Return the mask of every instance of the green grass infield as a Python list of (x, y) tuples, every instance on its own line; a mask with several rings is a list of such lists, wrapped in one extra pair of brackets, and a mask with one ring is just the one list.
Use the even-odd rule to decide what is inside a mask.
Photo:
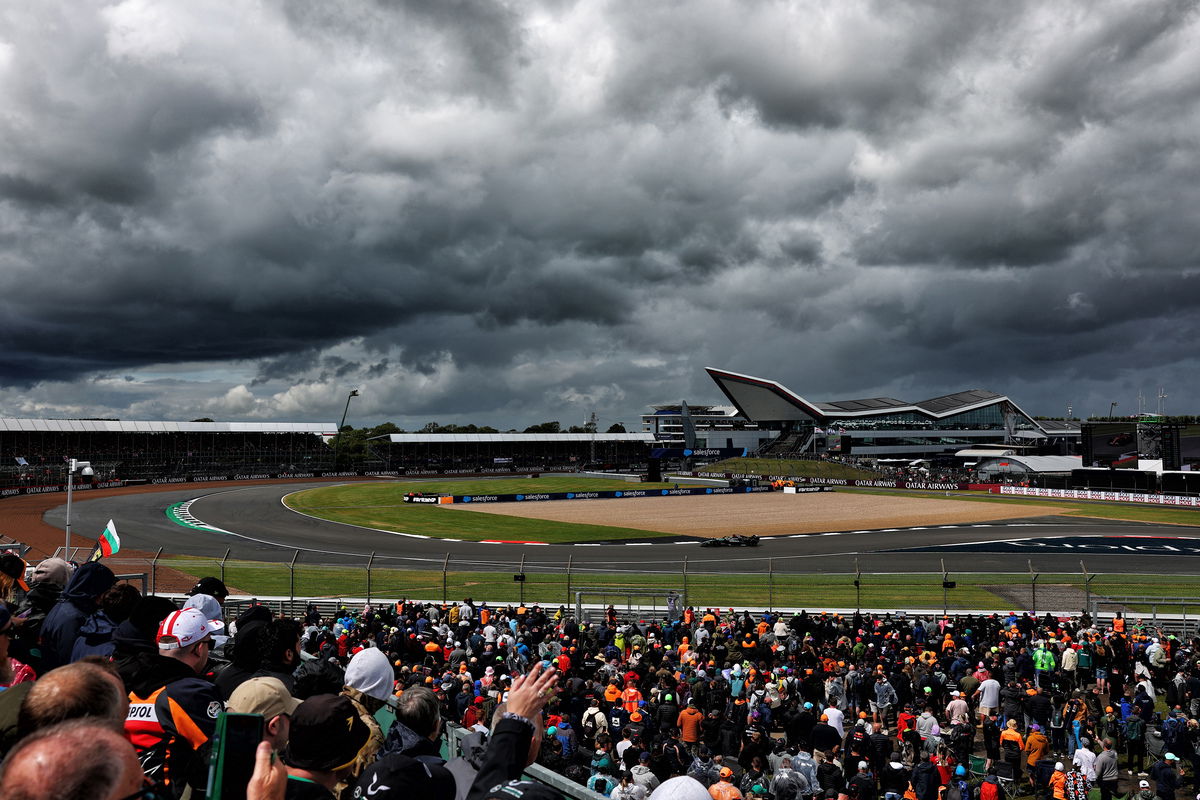
[[(284, 502), (295, 511), (323, 519), (370, 528), (469, 541), (497, 540), (559, 543), (592, 542), (663, 537), (663, 532), (633, 528), (569, 523), (479, 513), (450, 506), (403, 503), (403, 497), (407, 492), (441, 493), (459, 495), (540, 493), (671, 488), (675, 483), (637, 483), (613, 479), (573, 477), (535, 478), (371, 483), (342, 485), (308, 490), (289, 495)], [(703, 484), (680, 482), (679, 486), (699, 486)], [(637, 503), (641, 499), (633, 498), (622, 502)]]

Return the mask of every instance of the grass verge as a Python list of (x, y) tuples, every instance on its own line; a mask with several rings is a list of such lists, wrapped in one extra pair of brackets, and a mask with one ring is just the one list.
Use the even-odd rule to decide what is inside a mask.
[(495, 540), (563, 543), (655, 538), (663, 536), (662, 532), (623, 527), (579, 524), (485, 514), (452, 507), (402, 503), (403, 494), (413, 491), (462, 495), (483, 494), (506, 494), (670, 488), (673, 483), (634, 483), (611, 479), (555, 477), (531, 479), (495, 479), (468, 481), (360, 483), (307, 490), (288, 496), (285, 501), (291, 509), (323, 519), (371, 528), (469, 541)]
[[(949, 609), (1011, 609), (1012, 601), (989, 591), (988, 586), (1029, 586), (1028, 574), (954, 574), (958, 587), (943, 594), (940, 574), (863, 575), (857, 593), (853, 574), (719, 574), (690, 572), (687, 578), (680, 572), (627, 574), (580, 572), (565, 574), (528, 573), (523, 587), (525, 601), (559, 604), (574, 601), (573, 592), (581, 587), (610, 587), (613, 595), (596, 595), (590, 602), (624, 603), (618, 588), (682, 590), (686, 584), (688, 600), (694, 605), (755, 608), (778, 607), (836, 608), (941, 609), (944, 601)], [(243, 592), (263, 596), (330, 597), (362, 597), (368, 595), (367, 571), (364, 567), (334, 567), (300, 564), (291, 575), (287, 565), (232, 560), (225, 565), (225, 582)], [(521, 600), (522, 585), (514, 582), (512, 572), (477, 572), (452, 569), (443, 573), (439, 570), (408, 570), (375, 567), (371, 572), (370, 595), (376, 598), (460, 599), (466, 596), (497, 601)], [(1200, 577), (1174, 576), (1167, 584), (1157, 575), (1101, 575), (1091, 582), (1092, 595), (1131, 595), (1172, 598), (1200, 595)], [(1037, 591), (1048, 593), (1065, 588), (1077, 590), (1081, 609), (1084, 588), (1079, 575), (1041, 574)], [(220, 575), (218, 562), (173, 556), (160, 563), (196, 575)], [(1200, 598), (1193, 613), (1200, 612)]]

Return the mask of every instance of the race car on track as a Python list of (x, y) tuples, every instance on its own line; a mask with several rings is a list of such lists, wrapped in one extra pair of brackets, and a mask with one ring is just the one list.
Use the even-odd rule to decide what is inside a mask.
[(724, 537), (707, 539), (701, 542), (701, 547), (753, 547), (759, 545), (759, 537), (754, 535), (747, 536), (739, 535), (732, 535)]

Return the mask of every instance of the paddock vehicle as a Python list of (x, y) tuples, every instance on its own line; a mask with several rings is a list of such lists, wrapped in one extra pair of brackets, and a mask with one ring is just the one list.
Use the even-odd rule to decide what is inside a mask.
[(724, 537), (707, 539), (701, 542), (701, 547), (754, 547), (759, 545), (760, 540), (758, 536), (754, 535), (747, 536), (739, 535), (731, 535)]

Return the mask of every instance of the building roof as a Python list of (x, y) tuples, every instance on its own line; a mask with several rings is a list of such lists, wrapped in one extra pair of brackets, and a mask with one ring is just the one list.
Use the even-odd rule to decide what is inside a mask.
[[(1030, 472), (1039, 473), (1066, 473), (1082, 467), (1082, 456), (1063, 456), (1057, 455), (1045, 456), (1005, 455), (1003, 456), (996, 456), (992, 459), (996, 461), (1014, 462), (1023, 466)], [(976, 465), (976, 469), (983, 469), (986, 465), (983, 460)]]
[(114, 420), (51, 420), (19, 418), (0, 418), (0, 432), (94, 433), (306, 433), (331, 436), (336, 434), (337, 427), (335, 423), (239, 422), (122, 421)]
[(713, 368), (706, 368), (707, 372), (733, 404), (748, 418), (755, 421), (796, 421), (813, 420), (826, 421), (893, 413), (910, 412), (937, 419), (1004, 402), (1011, 404), (1018, 411), (1033, 420), (1006, 396), (982, 389), (972, 389), (913, 403), (892, 398), (878, 398), (824, 402), (811, 402), (775, 381)]
[(1060, 435), (1069, 434), (1081, 434), (1081, 423), (1076, 420), (1066, 420), (1042, 419), (1037, 421), (1038, 425), (1047, 433)]
[(989, 448), (968, 448), (954, 452), (954, 456), (958, 458), (985, 458), (1015, 456), (1016, 450)]
[(387, 439), (394, 444), (452, 443), (511, 443), (534, 442), (630, 442), (651, 444), (655, 441), (652, 433), (633, 433), (454, 433), (440, 434), (434, 433), (390, 434), (375, 437), (371, 440)]

